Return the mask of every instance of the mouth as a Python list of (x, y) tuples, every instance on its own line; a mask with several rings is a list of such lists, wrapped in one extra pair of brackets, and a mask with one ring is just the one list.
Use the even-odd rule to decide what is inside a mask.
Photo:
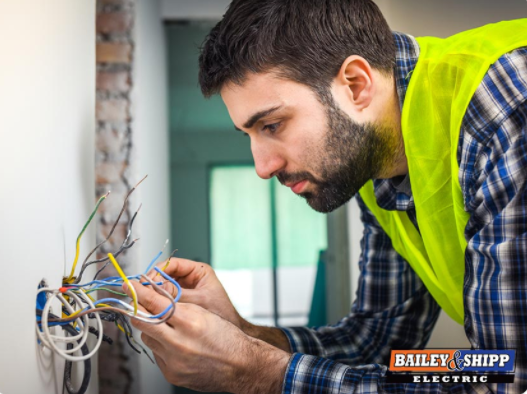
[(304, 180), (294, 183), (287, 183), (284, 185), (288, 187), (296, 194), (298, 194), (302, 192), (302, 191), (305, 187), (308, 181), (309, 180)]

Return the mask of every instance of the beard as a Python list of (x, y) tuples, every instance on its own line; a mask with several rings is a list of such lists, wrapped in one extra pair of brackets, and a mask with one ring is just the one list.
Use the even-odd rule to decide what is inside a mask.
[(326, 109), (327, 121), (327, 131), (322, 146), (311, 147), (303, 162), (310, 163), (316, 173), (321, 175), (317, 178), (307, 171), (295, 173), (279, 173), (277, 177), (281, 184), (309, 180), (314, 189), (300, 194), (314, 210), (324, 213), (330, 212), (343, 205), (351, 199), (368, 180), (377, 178), (384, 168), (393, 161), (397, 154), (398, 148), (393, 137), (394, 133), (378, 125), (370, 123), (360, 124), (352, 120), (334, 101), (331, 95), (327, 93), (320, 96), (322, 103)]

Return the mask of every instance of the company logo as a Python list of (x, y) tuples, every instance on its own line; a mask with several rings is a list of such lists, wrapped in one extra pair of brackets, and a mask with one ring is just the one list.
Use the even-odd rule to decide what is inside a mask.
[(428, 349), (426, 350), (392, 350), (389, 369), (390, 373), (387, 377), (387, 381), (403, 383), (414, 382), (426, 383), (439, 382), (469, 382), (508, 383), (514, 381), (514, 372), (515, 350), (479, 350), (457, 349)]

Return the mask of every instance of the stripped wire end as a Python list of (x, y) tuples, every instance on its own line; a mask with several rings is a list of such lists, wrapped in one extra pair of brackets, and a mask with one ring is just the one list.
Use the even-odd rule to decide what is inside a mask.
[[(175, 253), (179, 250), (178, 249), (174, 249), (161, 270), (164, 272), (167, 267), (169, 266), (171, 258), (174, 257)], [(154, 278), (154, 279), (158, 279), (156, 278), (160, 275), (159, 271)]]

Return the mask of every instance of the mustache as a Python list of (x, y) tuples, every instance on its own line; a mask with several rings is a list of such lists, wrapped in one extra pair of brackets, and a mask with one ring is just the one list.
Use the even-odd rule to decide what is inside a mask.
[(281, 172), (278, 174), (276, 176), (279, 182), (283, 185), (287, 183), (296, 183), (304, 180), (308, 180), (316, 185), (322, 183), (316, 179), (312, 174), (306, 171), (301, 172), (291, 173)]

